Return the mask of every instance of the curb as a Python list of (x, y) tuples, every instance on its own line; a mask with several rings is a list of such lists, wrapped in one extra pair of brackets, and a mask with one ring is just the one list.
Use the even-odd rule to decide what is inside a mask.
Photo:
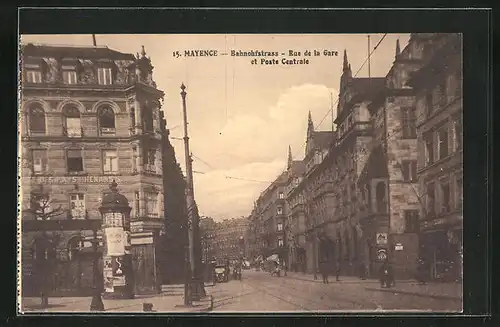
[(394, 294), (404, 294), (422, 297), (426, 297), (441, 300), (447, 300), (462, 301), (462, 298), (460, 297), (445, 295), (441, 295), (429, 294), (414, 292), (397, 290), (395, 289), (387, 289), (373, 288), (365, 287), (365, 290), (376, 291), (393, 293)]

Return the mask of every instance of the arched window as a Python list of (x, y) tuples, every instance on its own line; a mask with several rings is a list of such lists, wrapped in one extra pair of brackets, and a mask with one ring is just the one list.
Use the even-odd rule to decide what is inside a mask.
[(69, 137), (82, 137), (82, 130), (80, 118), (80, 112), (76, 106), (71, 105), (65, 107), (63, 111), (64, 119), (64, 123), (65, 135)]
[(28, 126), (30, 133), (38, 133), (45, 134), (46, 130), (45, 115), (43, 108), (39, 105), (35, 105), (31, 107), (30, 107), (28, 111)]
[(101, 133), (105, 133), (114, 132), (115, 126), (115, 116), (113, 111), (111, 107), (107, 106), (104, 106), (98, 109), (98, 117), (99, 125)]
[(381, 181), (377, 183), (376, 188), (376, 193), (377, 211), (383, 213), (387, 213), (386, 196), (385, 183)]

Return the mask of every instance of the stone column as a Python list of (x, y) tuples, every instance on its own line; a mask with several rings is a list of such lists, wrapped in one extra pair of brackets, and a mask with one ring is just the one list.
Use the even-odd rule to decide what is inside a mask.
[(139, 213), (141, 217), (145, 217), (146, 215), (145, 198), (145, 194), (144, 190), (140, 189), (139, 190)]
[(143, 172), (143, 168), (142, 155), (141, 147), (138, 145), (136, 148), (135, 154), (136, 168), (137, 172), (139, 173)]
[(135, 124), (136, 122), (135, 130), (136, 134), (140, 134), (142, 131), (142, 117), (141, 102), (136, 99), (135, 99), (134, 103), (135, 111), (134, 109), (135, 117)]

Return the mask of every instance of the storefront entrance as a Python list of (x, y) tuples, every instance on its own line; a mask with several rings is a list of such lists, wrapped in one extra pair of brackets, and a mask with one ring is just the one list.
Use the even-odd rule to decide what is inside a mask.
[(462, 234), (460, 230), (452, 230), (442, 231), (443, 230), (427, 233), (422, 236), (422, 241), (423, 245), (421, 248), (422, 256), (428, 263), (428, 273), (431, 279), (442, 281), (458, 281), (462, 279)]

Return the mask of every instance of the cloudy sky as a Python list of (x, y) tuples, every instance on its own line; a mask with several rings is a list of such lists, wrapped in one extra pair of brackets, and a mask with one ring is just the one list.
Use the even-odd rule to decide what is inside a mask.
[[(163, 105), (178, 160), (184, 170), (184, 154), (182, 140), (177, 139), (183, 137), (181, 99), (179, 94), (182, 81), (186, 85), (190, 143), (194, 159), (195, 196), (202, 215), (210, 216), (217, 220), (248, 215), (256, 198), (286, 167), (288, 146), (292, 146), (292, 153), (295, 160), (302, 159), (304, 154), (308, 112), (310, 110), (317, 130), (332, 130), (332, 114), (328, 112), (337, 99), (344, 49), (346, 49), (354, 75), (364, 62), (368, 53), (367, 34), (241, 35), (178, 35), (96, 35), (97, 43), (122, 52), (137, 54), (143, 45), (154, 66), (154, 78), (158, 87), (167, 94)], [(303, 54), (299, 58), (305, 58), (304, 51), (320, 50), (321, 56), (310, 56), (308, 65), (252, 65), (249, 57), (218, 56), (214, 57), (174, 57), (173, 52), (178, 50), (182, 55), (185, 50), (206, 50), (215, 49), (220, 53), (236, 50), (247, 51), (251, 50), (274, 51), (288, 55), (289, 50), (299, 51)], [(405, 47), (409, 38), (409, 34), (387, 34), (371, 57), (371, 76), (385, 76), (394, 60), (396, 40), (400, 39), (401, 49)], [(23, 35), (22, 42), (81, 45), (92, 46), (92, 35)], [(370, 34), (372, 50), (384, 34)], [(368, 64), (359, 71), (358, 77), (368, 77)], [(337, 51), (339, 56), (323, 56), (323, 50)]]

